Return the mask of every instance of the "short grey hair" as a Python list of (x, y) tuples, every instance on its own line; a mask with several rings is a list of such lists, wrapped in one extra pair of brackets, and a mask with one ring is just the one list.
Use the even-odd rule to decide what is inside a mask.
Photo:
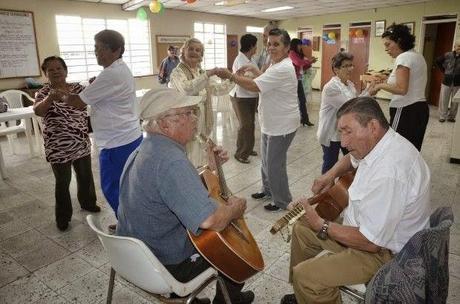
[(336, 115), (338, 120), (344, 115), (349, 114), (353, 114), (362, 127), (366, 127), (369, 122), (373, 119), (375, 119), (379, 122), (380, 126), (386, 130), (389, 128), (389, 124), (380, 106), (377, 101), (373, 98), (369, 97), (357, 97), (349, 100), (342, 105), (339, 109)]

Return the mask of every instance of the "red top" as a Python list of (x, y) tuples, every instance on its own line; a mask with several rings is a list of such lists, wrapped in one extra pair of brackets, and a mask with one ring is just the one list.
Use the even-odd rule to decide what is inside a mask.
[(300, 57), (299, 54), (294, 51), (290, 50), (292, 51), (289, 51), (289, 57), (291, 60), (295, 68), (296, 75), (299, 80), (300, 76), (300, 72), (301, 68), (304, 70), (305, 70), (311, 67), (312, 63), (310, 60)]

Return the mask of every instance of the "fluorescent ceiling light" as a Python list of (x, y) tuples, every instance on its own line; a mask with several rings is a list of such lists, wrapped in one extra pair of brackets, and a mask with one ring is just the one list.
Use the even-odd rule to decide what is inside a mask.
[(233, 6), (241, 4), (244, 4), (248, 2), (245, 0), (223, 0), (225, 1), (216, 2), (215, 5), (218, 6)]
[(271, 8), (262, 10), (262, 12), (273, 12), (287, 10), (293, 9), (295, 7), (289, 6), (281, 6), (279, 7)]

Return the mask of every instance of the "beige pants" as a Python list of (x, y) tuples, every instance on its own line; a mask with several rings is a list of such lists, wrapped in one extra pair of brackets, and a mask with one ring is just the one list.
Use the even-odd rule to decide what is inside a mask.
[[(293, 227), (291, 247), (290, 280), (293, 284), (294, 289), (297, 301), (302, 304), (321, 303), (342, 303), (338, 286), (367, 283), (382, 265), (392, 258), (391, 253), (387, 250), (382, 250), (375, 254), (345, 247), (333, 240), (321, 240), (317, 238), (316, 233), (309, 228), (303, 221), (298, 221)], [(314, 259), (313, 258), (323, 250), (328, 250), (335, 253)]]

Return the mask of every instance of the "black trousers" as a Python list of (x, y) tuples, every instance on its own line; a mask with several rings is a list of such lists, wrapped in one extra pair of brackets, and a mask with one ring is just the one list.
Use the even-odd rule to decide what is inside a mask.
[(306, 105), (306, 98), (303, 87), (302, 80), (298, 80), (297, 95), (298, 93), (298, 100), (300, 115), (301, 118), (300, 121), (303, 125), (309, 122), (309, 118)]
[(429, 117), (429, 110), (427, 102), (421, 101), (404, 107), (398, 108), (390, 107), (390, 124), (393, 129), (408, 140), (420, 151), (422, 146), (423, 141)]
[[(171, 265), (165, 265), (165, 266), (174, 278), (179, 281), (184, 283), (189, 281), (204, 271), (211, 266), (203, 257), (199, 255), (195, 255), (196, 259), (193, 260), (189, 258), (179, 264)], [(223, 275), (218, 274), (223, 278), (230, 297), (232, 303), (239, 298), (242, 289), (245, 283), (239, 284), (234, 282)], [(219, 284), (216, 284), (216, 294), (212, 304), (220, 303), (225, 304), (225, 302), (223, 294)]]
[(55, 198), (56, 202), (55, 209), (56, 222), (61, 222), (70, 221), (72, 216), (72, 207), (69, 189), (71, 178), (71, 169), (73, 165), (77, 181), (77, 197), (81, 207), (84, 208), (90, 208), (96, 205), (96, 196), (94, 182), (91, 167), (91, 155), (90, 155), (65, 163), (55, 163), (51, 165), (55, 178)]

